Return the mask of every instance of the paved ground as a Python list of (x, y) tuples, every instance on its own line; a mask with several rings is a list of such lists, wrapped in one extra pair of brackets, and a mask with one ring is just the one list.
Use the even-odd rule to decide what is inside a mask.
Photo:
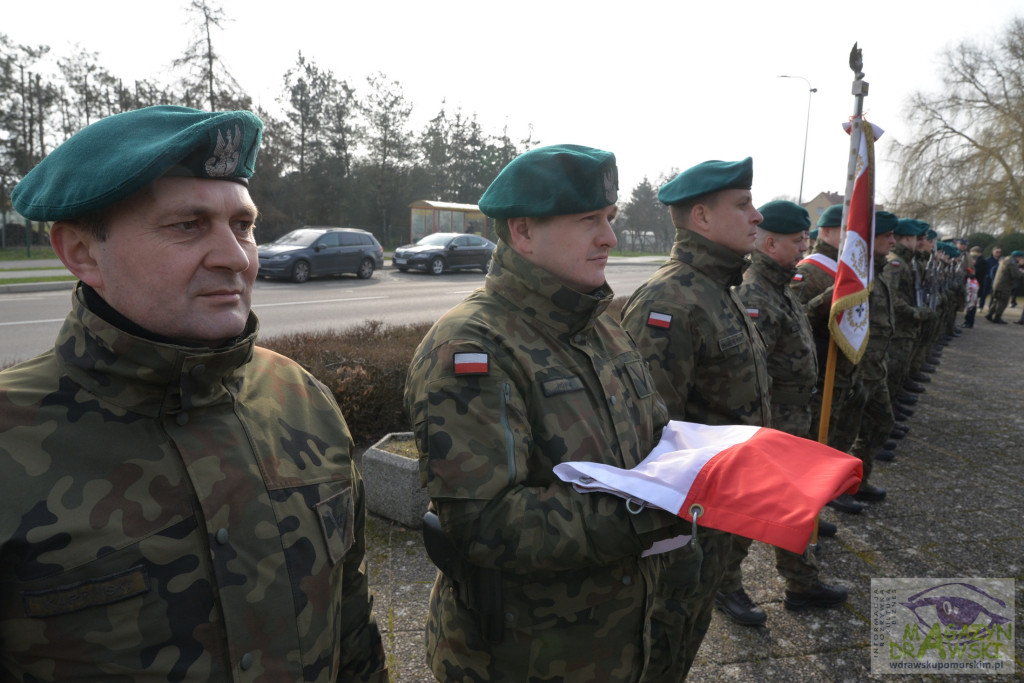
[[(870, 579), (903, 577), (1016, 578), (1016, 676), (965, 676), (956, 680), (1024, 680), (1024, 640), (1018, 635), (1024, 616), (1024, 454), (1020, 441), (1024, 430), (1024, 326), (988, 324), (980, 315), (976, 326), (946, 346), (942, 362), (909, 421), (911, 432), (900, 444), (895, 462), (878, 464), (872, 481), (889, 489), (889, 499), (856, 516), (841, 515), (826, 507), (822, 517), (840, 525), (838, 537), (822, 540), (820, 562), (824, 579), (846, 585), (852, 595), (847, 605), (837, 610), (793, 614), (782, 607), (783, 583), (774, 570), (774, 557), (769, 547), (756, 543), (744, 565), (747, 589), (768, 611), (768, 626), (752, 629), (732, 624), (717, 613), (688, 680), (700, 683), (725, 681), (850, 682), (891, 680), (897, 682), (948, 680), (938, 676), (872, 676), (870, 672)], [(375, 517), (369, 521), (368, 564), (378, 620), (384, 632), (394, 682), (433, 681), (424, 663), (423, 636), (427, 601), (434, 574), (417, 533)], [(1008, 310), (1008, 320), (1016, 320), (1019, 308)]]

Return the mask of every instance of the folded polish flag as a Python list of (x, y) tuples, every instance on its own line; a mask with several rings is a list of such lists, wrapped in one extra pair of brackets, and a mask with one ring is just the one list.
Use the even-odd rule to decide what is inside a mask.
[(801, 554), (812, 536), (818, 514), (826, 503), (843, 493), (855, 493), (862, 477), (861, 460), (820, 443), (768, 428), (748, 426), (712, 426), (672, 420), (664, 429), (661, 441), (641, 463), (630, 470), (593, 462), (563, 462), (554, 468), (555, 475), (581, 492), (606, 492), (666, 510), (690, 521), (695, 506), (702, 508), (697, 524), (758, 540)]

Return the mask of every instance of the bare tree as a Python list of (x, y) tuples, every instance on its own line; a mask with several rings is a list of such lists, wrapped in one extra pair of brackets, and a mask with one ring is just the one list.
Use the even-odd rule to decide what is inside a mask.
[(220, 6), (212, 0), (192, 0), (187, 11), (194, 28), (193, 37), (184, 55), (172, 61), (175, 68), (185, 68), (187, 72), (180, 82), (182, 88), (181, 99), (185, 105), (201, 109), (204, 100), (211, 111), (230, 108), (249, 108), (249, 97), (240, 94), (243, 89), (221, 61), (214, 47), (213, 35), (214, 29), (223, 30), (223, 26), (228, 20)]
[(901, 167), (893, 207), (898, 214), (921, 218), (961, 235), (982, 231), (1007, 233), (1024, 229), (1024, 20), (1015, 19), (993, 45), (984, 46), (966, 42), (945, 52), (943, 73), (944, 89), (939, 93), (914, 92), (909, 105), (909, 118), (917, 127), (913, 141), (896, 147)]

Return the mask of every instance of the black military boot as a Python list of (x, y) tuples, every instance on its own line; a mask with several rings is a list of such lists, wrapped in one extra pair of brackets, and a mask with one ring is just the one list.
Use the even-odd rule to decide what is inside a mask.
[(922, 385), (909, 379), (904, 383), (903, 388), (910, 392), (919, 393), (923, 393), (926, 388)]
[(837, 527), (836, 525), (819, 518), (818, 521), (818, 537), (834, 537), (837, 533)]
[(915, 371), (910, 374), (910, 379), (916, 382), (923, 383), (929, 383), (933, 379), (922, 371)]
[(766, 613), (746, 594), (743, 588), (729, 593), (718, 592), (714, 600), (715, 606), (736, 623), (747, 626), (757, 626), (765, 624), (767, 619)]
[(862, 483), (858, 491), (854, 496), (857, 501), (878, 502), (884, 500), (887, 492), (884, 488), (871, 485), (866, 483)]
[(853, 496), (844, 493), (837, 498), (827, 503), (828, 506), (838, 511), (848, 514), (858, 514), (867, 506), (855, 500)]
[(793, 611), (801, 611), (812, 607), (829, 608), (839, 606), (847, 602), (848, 590), (842, 586), (832, 586), (818, 581), (817, 585), (812, 588), (798, 592), (786, 591), (784, 601), (785, 609)]
[(916, 395), (901, 389), (896, 392), (896, 400), (900, 403), (911, 405), (918, 403), (919, 399)]
[(883, 448), (876, 454), (874, 459), (877, 461), (888, 462), (894, 461), (896, 457), (894, 452)]

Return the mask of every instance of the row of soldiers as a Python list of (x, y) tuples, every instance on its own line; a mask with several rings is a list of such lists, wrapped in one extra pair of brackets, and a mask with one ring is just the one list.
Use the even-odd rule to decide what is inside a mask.
[[(810, 219), (803, 207), (782, 200), (756, 207), (752, 198), (753, 161), (707, 161), (684, 171), (658, 189), (677, 232), (669, 259), (628, 298), (618, 322), (604, 311), (613, 297), (603, 273), (614, 239), (618, 175), (613, 154), (574, 144), (533, 149), (509, 163), (480, 199), (479, 209), (494, 220), (499, 240), (484, 287), (439, 319), (415, 352), (406, 385), (406, 403), (420, 452), (421, 479), (431, 499), (426, 546), (441, 568), (431, 596), (426, 638), (428, 663), (439, 680), (545, 680), (674, 681), (686, 678), (716, 608), (747, 627), (766, 623), (767, 615), (744, 590), (742, 566), (752, 540), (705, 527), (693, 534), (691, 524), (659, 509), (629, 504), (611, 495), (578, 492), (553, 475), (555, 464), (586, 459), (628, 470), (650, 453), (668, 419), (704, 424), (766, 426), (813, 439), (819, 422), (824, 337), (834, 282), (842, 207), (831, 207), (818, 223), (822, 238), (805, 259)], [(911, 413), (904, 405), (933, 369), (935, 343), (949, 336), (959, 299), (959, 278), (939, 278), (952, 267), (930, 247), (926, 225), (878, 211), (874, 249), (876, 278), (870, 296), (871, 342), (860, 364), (841, 359), (834, 391), (829, 444), (864, 461), (864, 478), (858, 490), (831, 503), (850, 514), (886, 498), (886, 490), (869, 483), (873, 462), (886, 444), (907, 432), (896, 420)], [(776, 548), (776, 565), (785, 582), (784, 606), (791, 611), (842, 606), (849, 590), (821, 581), (815, 550), (809, 544), (801, 554)], [(820, 524), (819, 534), (835, 534), (834, 525)]]

